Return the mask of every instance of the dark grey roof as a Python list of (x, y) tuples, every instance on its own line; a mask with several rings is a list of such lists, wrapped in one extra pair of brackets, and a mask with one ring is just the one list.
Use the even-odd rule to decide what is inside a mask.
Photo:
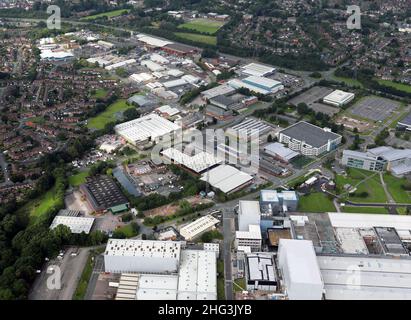
[(409, 113), (405, 118), (399, 121), (399, 125), (400, 124), (408, 126), (411, 126), (411, 113)]
[(303, 121), (301, 121), (279, 132), (299, 141), (303, 141), (308, 144), (312, 146), (317, 148), (322, 146), (328, 143), (328, 140), (335, 140), (341, 136), (332, 132), (325, 131), (319, 127)]
[(223, 95), (220, 95), (215, 97), (211, 99), (210, 98), (210, 103), (215, 104), (213, 103), (218, 103), (227, 107), (231, 106), (231, 105), (235, 104), (235, 101), (232, 99)]
[(168, 44), (164, 47), (169, 48), (170, 48), (177, 51), (188, 53), (192, 52), (197, 51), (197, 48), (192, 46), (187, 45), (179, 43), (170, 43), (172, 44)]

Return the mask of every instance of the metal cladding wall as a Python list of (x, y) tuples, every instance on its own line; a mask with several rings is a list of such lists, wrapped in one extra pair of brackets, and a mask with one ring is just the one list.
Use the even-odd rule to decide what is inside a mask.
[(131, 272), (154, 273), (174, 273), (178, 271), (179, 260), (178, 258), (156, 257), (128, 256), (122, 256), (104, 255), (105, 269), (106, 272), (119, 273)]

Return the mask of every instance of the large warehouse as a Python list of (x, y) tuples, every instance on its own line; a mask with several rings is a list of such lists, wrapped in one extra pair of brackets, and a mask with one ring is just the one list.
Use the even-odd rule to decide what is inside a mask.
[(181, 246), (180, 242), (164, 241), (137, 240), (115, 239), (109, 239), (104, 256), (105, 271), (115, 273), (140, 273), (177, 273), (179, 267)]
[(116, 133), (132, 144), (135, 145), (151, 141), (158, 142), (163, 137), (171, 134), (181, 128), (178, 125), (158, 115), (153, 113), (134, 120), (123, 123), (115, 126)]
[(279, 142), (286, 144), (291, 150), (298, 151), (307, 156), (318, 156), (325, 152), (328, 152), (337, 148), (337, 147), (341, 142), (342, 136), (334, 133), (328, 128), (321, 128), (312, 124), (302, 121), (300, 121), (279, 132)]
[(57, 215), (50, 226), (50, 229), (53, 229), (60, 225), (63, 225), (69, 227), (72, 233), (76, 233), (78, 234), (84, 232), (85, 234), (89, 234), (92, 227), (95, 219), (91, 217), (66, 216)]
[(270, 66), (268, 66), (256, 63), (251, 63), (247, 65), (246, 65), (241, 68), (241, 72), (244, 74), (251, 76), (257, 76), (261, 77), (273, 74), (274, 73), (276, 69)]
[(215, 218), (211, 215), (206, 215), (185, 226), (181, 228), (179, 232), (180, 232), (181, 236), (183, 236), (185, 240), (190, 241), (206, 232), (211, 230), (214, 229), (215, 225), (219, 223), (219, 220)]
[(313, 245), (312, 241), (302, 240), (280, 239), (278, 253), (278, 262), (283, 278), (283, 285), (290, 300), (321, 300), (323, 295), (324, 286)]
[(101, 175), (102, 176), (91, 177), (87, 178), (86, 183), (80, 186), (80, 190), (85, 196), (88, 202), (95, 211), (111, 210), (114, 214), (115, 213), (127, 210), (129, 202), (115, 182), (111, 178), (107, 176)]
[(220, 165), (202, 174), (201, 180), (209, 183), (214, 188), (218, 189), (227, 194), (232, 193), (241, 189), (252, 183), (253, 177), (250, 175), (235, 168), (235, 167), (228, 165)]
[(299, 153), (290, 149), (286, 147), (282, 144), (277, 142), (273, 143), (271, 143), (265, 146), (264, 149), (265, 153), (283, 162), (287, 163), (296, 157), (299, 156)]
[(271, 79), (263, 77), (255, 76), (251, 76), (242, 80), (238, 79), (229, 80), (227, 84), (236, 89), (244, 88), (256, 93), (264, 95), (272, 94), (284, 89), (284, 87), (282, 83), (278, 81)]
[(355, 95), (354, 93), (345, 92), (341, 90), (336, 90), (331, 93), (323, 98), (323, 102), (337, 107), (340, 107), (347, 104), (354, 99)]

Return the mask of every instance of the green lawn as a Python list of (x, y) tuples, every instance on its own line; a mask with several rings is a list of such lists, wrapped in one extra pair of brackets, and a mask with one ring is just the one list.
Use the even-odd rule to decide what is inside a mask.
[(69, 183), (72, 187), (76, 187), (86, 182), (86, 177), (88, 177), (89, 173), (89, 169), (86, 170), (73, 175), (68, 178)]
[(399, 90), (409, 93), (411, 93), (411, 86), (409, 85), (404, 84), (395, 82), (393, 81), (387, 80), (383, 80), (379, 79), (381, 80), (377, 80), (379, 84), (392, 87)]
[(184, 28), (189, 29), (203, 33), (214, 34), (224, 25), (224, 22), (216, 21), (207, 19), (203, 19), (199, 18), (200, 19), (195, 19), (189, 22), (179, 25), (179, 28)]
[(73, 295), (72, 300), (84, 300), (87, 289), (88, 283), (92, 274), (93, 269), (94, 265), (94, 258), (93, 260), (94, 255), (90, 254), (87, 261), (78, 284), (75, 292)]
[(384, 173), (384, 180), (386, 184), (389, 191), (389, 192), (396, 202), (403, 203), (411, 203), (411, 194), (410, 192), (403, 189), (402, 186), (407, 180), (404, 178), (400, 179), (393, 176), (388, 173)]
[(388, 210), (385, 208), (363, 207), (353, 207), (345, 206), (340, 208), (342, 212), (351, 213), (367, 213), (374, 214), (372, 213), (379, 214), (388, 214)]
[(93, 20), (98, 18), (105, 17), (110, 18), (122, 15), (122, 14), (131, 11), (128, 9), (117, 9), (119, 10), (115, 10), (107, 12), (97, 14), (81, 18), (80, 20)]
[[(347, 176), (337, 175), (335, 180), (336, 180), (337, 191), (340, 195), (347, 192), (343, 189), (345, 184), (349, 184), (353, 187), (358, 184), (357, 189), (354, 193), (347, 195), (347, 199), (354, 202), (361, 202), (365, 203), (374, 202), (384, 203), (388, 201), (387, 200), (385, 193), (380, 181), (379, 175), (374, 172), (352, 168), (347, 169), (348, 174)], [(364, 192), (368, 192), (368, 197), (363, 197), (357, 196)], [(366, 181), (362, 181), (367, 177), (371, 176), (372, 175), (374, 176)]]
[(359, 81), (355, 79), (343, 77), (338, 77), (334, 75), (333, 74), (332, 79), (336, 81), (343, 82), (347, 85), (350, 86), (354, 86), (363, 87), (362, 83)]
[(18, 211), (21, 212), (27, 211), (30, 221), (30, 223), (34, 223), (38, 218), (40, 218), (59, 203), (60, 199), (56, 196), (56, 187), (54, 187), (41, 196), (29, 202)]
[(121, 232), (128, 238), (130, 238), (138, 235), (138, 232), (135, 232), (132, 227), (131, 224), (128, 224), (124, 226), (116, 229), (116, 231), (120, 231)]
[(92, 129), (98, 129), (96, 130), (102, 129), (106, 126), (105, 125), (116, 120), (116, 114), (121, 113), (126, 110), (129, 109), (134, 108), (134, 107), (127, 104), (127, 100), (123, 99), (119, 99), (114, 103), (109, 106), (106, 110), (95, 117), (92, 118), (88, 120), (87, 128)]
[(306, 195), (300, 197), (298, 207), (298, 211), (305, 212), (335, 212), (336, 210), (332, 200), (330, 200), (326, 194), (318, 192), (314, 193), (313, 193)]
[(210, 36), (198, 34), (178, 32), (177, 32), (173, 34), (180, 38), (196, 42), (204, 43), (206, 44), (215, 46), (217, 44), (217, 40), (215, 36)]
[(235, 292), (241, 291), (245, 291), (246, 289), (246, 285), (245, 278), (239, 278), (234, 280), (233, 288)]
[(108, 92), (106, 89), (97, 89), (93, 95), (92, 94), (92, 98), (97, 99), (103, 99), (107, 96)]

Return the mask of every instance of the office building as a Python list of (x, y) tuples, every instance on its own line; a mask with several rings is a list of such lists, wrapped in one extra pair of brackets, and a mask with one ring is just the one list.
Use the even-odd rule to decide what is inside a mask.
[(275, 268), (274, 257), (272, 253), (258, 252), (260, 253), (253, 253), (247, 254), (245, 259), (246, 265), (246, 289), (250, 291), (258, 290), (263, 291), (276, 291), (277, 287), (276, 266)]
[(354, 99), (355, 95), (355, 94), (338, 90), (336, 90), (331, 93), (323, 98), (323, 102), (327, 104), (329, 104), (336, 107), (340, 107), (347, 104)]
[(241, 231), (247, 231), (249, 230), (248, 226), (251, 224), (256, 225), (260, 225), (261, 214), (260, 210), (260, 206), (258, 201), (241, 200), (239, 201), (238, 214), (238, 230)]
[(247, 231), (236, 231), (236, 239), (235, 237), (236, 248), (249, 247), (251, 252), (254, 252), (261, 251), (262, 239), (261, 231), (260, 229), (260, 225), (258, 225), (250, 224)]

